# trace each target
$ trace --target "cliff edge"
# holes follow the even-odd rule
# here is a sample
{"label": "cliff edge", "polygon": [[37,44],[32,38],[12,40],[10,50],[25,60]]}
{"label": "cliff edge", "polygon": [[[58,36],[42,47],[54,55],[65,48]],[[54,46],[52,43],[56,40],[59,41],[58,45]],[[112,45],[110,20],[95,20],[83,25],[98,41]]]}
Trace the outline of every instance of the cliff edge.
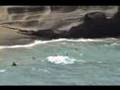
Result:
{"label": "cliff edge", "polygon": [[[119,6],[0,6],[0,27],[1,33],[3,32],[2,28],[4,28],[9,29],[5,32],[9,31],[17,33],[16,34],[15,38],[16,37],[17,39],[17,35],[18,33],[18,36],[30,38],[35,39],[35,38],[40,39],[45,39],[64,38],[95,38],[114,37],[119,37],[120,35],[120,10]],[[8,38],[5,37],[5,34],[4,33],[4,39],[8,40],[9,42]],[[11,35],[6,34],[7,35],[10,37],[14,37]],[[13,38],[10,40],[14,40]]]}

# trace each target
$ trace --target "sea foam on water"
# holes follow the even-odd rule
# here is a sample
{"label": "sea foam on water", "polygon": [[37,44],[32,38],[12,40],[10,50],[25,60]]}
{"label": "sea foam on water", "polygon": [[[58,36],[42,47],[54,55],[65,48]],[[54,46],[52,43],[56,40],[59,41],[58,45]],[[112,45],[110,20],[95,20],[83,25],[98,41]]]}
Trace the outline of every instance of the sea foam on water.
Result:
{"label": "sea foam on water", "polygon": [[73,64],[76,60],[76,59],[68,57],[69,56],[61,56],[57,55],[59,56],[48,56],[47,59],[49,62],[56,64]]}
{"label": "sea foam on water", "polygon": [[0,46],[0,49],[4,49],[17,48],[28,48],[33,47],[37,45],[50,43],[55,42],[65,41],[72,42],[91,42],[102,41],[102,39],[70,39],[63,38],[59,39],[47,40],[44,41],[40,40],[36,40],[33,42],[29,44],[21,45],[14,45],[10,46],[8,45]]}
{"label": "sea foam on water", "polygon": [[5,69],[1,69],[0,71],[1,73],[7,71]]}

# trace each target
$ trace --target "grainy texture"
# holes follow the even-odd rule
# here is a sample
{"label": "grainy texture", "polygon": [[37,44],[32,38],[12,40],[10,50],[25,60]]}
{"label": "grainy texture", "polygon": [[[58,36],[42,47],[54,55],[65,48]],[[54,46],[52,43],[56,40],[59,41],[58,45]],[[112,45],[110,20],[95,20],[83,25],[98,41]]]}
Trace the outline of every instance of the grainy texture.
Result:
{"label": "grainy texture", "polygon": [[[6,43],[6,39],[8,42],[10,38],[11,42],[16,42],[16,40],[21,43],[22,41],[23,40],[19,41],[15,38],[18,38],[27,39],[25,38],[29,36],[32,37],[31,35],[38,36],[38,37],[51,39],[52,38],[59,38],[63,37],[68,38],[89,37],[99,37],[99,34],[104,36],[109,36],[108,34],[114,33],[112,32],[112,29],[110,31],[112,33],[107,33],[106,32],[110,32],[109,31],[105,31],[105,34],[104,33],[103,35],[105,29],[109,29],[107,28],[100,28],[102,27],[108,27],[110,24],[111,28],[114,28],[114,27],[119,28],[119,21],[118,17],[116,20],[116,16],[119,17],[119,12],[118,6],[0,6],[0,45]],[[118,36],[120,32],[118,32],[117,29],[113,36],[117,35]],[[8,29],[6,30],[2,29],[4,28]],[[4,31],[4,35],[3,33]],[[9,35],[9,39],[8,37]]]}
{"label": "grainy texture", "polygon": [[18,31],[15,31],[12,29],[1,27],[0,28],[0,45],[11,45],[20,44],[31,43],[29,42],[33,41],[29,36],[18,33],[16,32]]}
{"label": "grainy texture", "polygon": [[118,6],[1,6],[0,8],[1,10],[1,14],[0,12],[1,17],[0,19],[4,19],[3,18],[2,16],[4,16],[7,18],[4,18],[5,22],[1,22],[1,24],[8,25],[11,27],[20,28],[27,30],[35,30],[52,29],[58,29],[56,30],[65,29],[69,29],[74,26],[78,25],[83,22],[83,17],[84,19],[85,14],[92,12],[97,12],[95,11],[104,12],[106,16],[110,18],[110,17],[114,16],[114,15],[118,10]]}

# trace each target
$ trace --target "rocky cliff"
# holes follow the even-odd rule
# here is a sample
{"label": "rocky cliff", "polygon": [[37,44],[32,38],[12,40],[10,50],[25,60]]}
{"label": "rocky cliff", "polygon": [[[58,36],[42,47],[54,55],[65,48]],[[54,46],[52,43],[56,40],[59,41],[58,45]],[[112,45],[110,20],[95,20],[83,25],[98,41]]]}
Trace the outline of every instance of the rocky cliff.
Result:
{"label": "rocky cliff", "polygon": [[120,16],[120,10],[119,6],[0,6],[0,27],[3,28],[10,29],[12,33],[12,31],[16,31],[17,34],[26,35],[31,37],[48,39],[59,38],[78,38],[82,37],[87,38],[92,38],[111,37],[119,37],[120,35],[120,19],[119,14]]}

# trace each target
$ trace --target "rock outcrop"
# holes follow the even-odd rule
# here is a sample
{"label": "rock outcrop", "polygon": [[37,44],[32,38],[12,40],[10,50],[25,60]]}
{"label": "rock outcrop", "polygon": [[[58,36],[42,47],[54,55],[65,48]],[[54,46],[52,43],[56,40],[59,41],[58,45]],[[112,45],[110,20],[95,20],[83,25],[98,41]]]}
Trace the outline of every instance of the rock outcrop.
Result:
{"label": "rock outcrop", "polygon": [[25,35],[32,37],[33,36],[37,38],[47,39],[60,38],[94,38],[113,37],[119,37],[120,35],[120,10],[119,6],[0,6],[0,27],[2,27],[10,29],[14,31],[17,31],[18,34],[22,34]]}

